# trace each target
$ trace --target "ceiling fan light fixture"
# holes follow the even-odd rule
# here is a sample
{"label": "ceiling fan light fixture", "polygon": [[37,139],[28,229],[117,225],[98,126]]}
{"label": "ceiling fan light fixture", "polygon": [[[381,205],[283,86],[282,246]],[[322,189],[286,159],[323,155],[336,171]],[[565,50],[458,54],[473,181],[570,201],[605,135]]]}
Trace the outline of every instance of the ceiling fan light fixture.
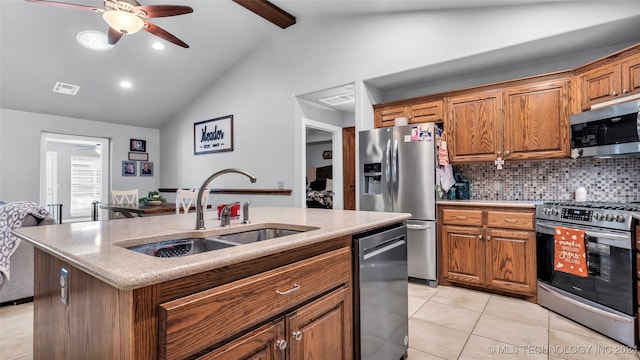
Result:
{"label": "ceiling fan light fixture", "polygon": [[131,13],[125,11],[117,10],[110,10],[104,12],[102,16],[109,26],[114,29],[124,34],[132,34],[137,32],[143,28],[144,24],[143,20],[139,17]]}
{"label": "ceiling fan light fixture", "polygon": [[101,32],[93,30],[86,30],[78,33],[76,39],[80,45],[88,49],[96,51],[107,51],[114,47],[108,43],[107,35]]}

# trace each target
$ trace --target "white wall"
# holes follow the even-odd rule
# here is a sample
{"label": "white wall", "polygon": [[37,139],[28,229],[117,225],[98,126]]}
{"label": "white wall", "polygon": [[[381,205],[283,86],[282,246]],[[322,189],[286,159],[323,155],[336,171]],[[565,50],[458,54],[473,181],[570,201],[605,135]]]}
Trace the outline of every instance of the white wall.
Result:
{"label": "white wall", "polygon": [[[332,151],[332,146],[331,141],[327,143],[323,143],[307,144],[306,151],[306,158],[307,176],[309,176],[309,170],[312,168],[317,168],[332,165],[332,159],[323,159],[323,151]],[[309,178],[309,181],[315,180],[310,178]]]}
{"label": "white wall", "polygon": [[[248,55],[180,113],[175,120],[161,129],[161,155],[165,169],[161,175],[161,187],[196,186],[211,173],[224,168],[237,167],[253,173],[259,180],[251,186],[247,180],[231,174],[215,180],[212,186],[218,188],[275,188],[277,181],[285,181],[285,187],[295,190],[292,197],[260,197],[259,202],[276,205],[294,205],[295,191],[303,191],[305,170],[296,156],[304,145],[301,140],[301,107],[294,102],[295,94],[305,94],[347,83],[360,84],[369,79],[484,53],[639,14],[637,2],[615,3],[608,2],[592,3],[577,2],[506,8],[474,9],[469,11],[398,14],[331,20],[324,22],[300,21],[289,30],[283,30],[280,37],[265,43]],[[193,156],[193,123],[228,114],[234,114],[234,152]],[[355,124],[372,120],[371,113],[356,109]]]}
{"label": "white wall", "polygon": [[[111,138],[111,189],[124,189],[139,188],[139,193],[143,196],[149,191],[159,188],[160,179],[158,175],[162,170],[160,164],[159,137],[159,130],[78,119],[4,109],[0,109],[0,200],[7,202],[24,200],[39,202],[40,156],[40,140],[41,132],[47,132],[107,138]],[[149,161],[154,161],[156,175],[152,177],[121,177],[121,161],[128,159],[129,143],[131,138],[146,140],[149,157]]]}

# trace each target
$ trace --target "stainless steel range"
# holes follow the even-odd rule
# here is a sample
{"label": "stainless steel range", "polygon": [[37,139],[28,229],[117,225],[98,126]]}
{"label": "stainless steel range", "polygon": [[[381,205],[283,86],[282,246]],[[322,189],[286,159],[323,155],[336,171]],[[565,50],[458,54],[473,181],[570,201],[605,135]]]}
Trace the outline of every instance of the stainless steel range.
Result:
{"label": "stainless steel range", "polygon": [[[594,202],[547,202],[536,207],[537,266],[538,282],[538,304],[612,338],[628,346],[635,347],[637,342],[637,302],[634,253],[635,225],[637,220],[632,217],[631,213],[640,213],[640,204]],[[561,227],[584,233],[584,251],[588,274],[576,275],[555,269],[556,261],[555,234]]]}

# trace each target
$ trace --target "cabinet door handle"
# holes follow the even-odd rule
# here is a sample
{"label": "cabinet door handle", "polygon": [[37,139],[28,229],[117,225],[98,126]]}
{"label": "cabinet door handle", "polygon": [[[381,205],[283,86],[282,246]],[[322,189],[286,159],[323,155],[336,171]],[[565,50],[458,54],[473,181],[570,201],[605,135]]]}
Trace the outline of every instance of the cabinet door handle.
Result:
{"label": "cabinet door handle", "polygon": [[276,341],[276,347],[280,350],[285,350],[287,346],[288,345],[286,340],[282,339]]}
{"label": "cabinet door handle", "polygon": [[506,150],[505,153],[505,157],[509,155],[510,155],[510,151]]}
{"label": "cabinet door handle", "polygon": [[469,217],[465,216],[461,216],[460,215],[456,216],[456,219],[461,220],[465,220]]}
{"label": "cabinet door handle", "polygon": [[292,335],[294,339],[294,340],[299,341],[302,339],[302,332],[300,331],[295,331],[297,332],[293,332]]}
{"label": "cabinet door handle", "polygon": [[615,91],[613,91],[612,94],[612,96],[616,96],[619,94]]}
{"label": "cabinet door handle", "polygon": [[504,221],[510,223],[517,223],[518,221],[517,219],[507,218],[505,218]]}
{"label": "cabinet door handle", "polygon": [[478,235],[478,237],[481,241],[483,239],[483,235]]}
{"label": "cabinet door handle", "polygon": [[486,238],[486,240],[491,240],[491,236],[489,234]]}
{"label": "cabinet door handle", "polygon": [[286,295],[296,291],[300,289],[300,285],[296,284],[294,284],[294,287],[288,290],[284,291],[276,290],[276,293],[280,295]]}
{"label": "cabinet door handle", "polygon": [[627,89],[623,89],[622,92],[623,94],[627,94],[629,91]]}
{"label": "cabinet door handle", "polygon": [[500,151],[498,151],[497,154],[499,156],[503,153]]}

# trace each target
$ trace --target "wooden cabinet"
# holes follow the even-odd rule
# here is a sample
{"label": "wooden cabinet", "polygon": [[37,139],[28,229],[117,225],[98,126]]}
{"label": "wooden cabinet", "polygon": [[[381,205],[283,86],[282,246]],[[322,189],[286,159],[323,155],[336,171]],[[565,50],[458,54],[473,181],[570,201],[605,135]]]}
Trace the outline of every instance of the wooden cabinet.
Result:
{"label": "wooden cabinet", "polygon": [[499,292],[505,294],[513,294],[525,297],[531,301],[535,301],[536,289],[536,257],[534,219],[534,209],[512,209],[438,205],[438,212],[443,224],[439,225],[440,279],[441,284],[460,284]]}
{"label": "wooden cabinet", "polygon": [[450,158],[450,162],[494,161],[502,150],[503,130],[502,91],[491,90],[452,97],[446,99],[447,116],[445,122],[445,130]]}
{"label": "wooden cabinet", "polygon": [[570,80],[566,78],[557,80],[508,87],[504,92],[504,105],[505,113],[504,128],[503,157],[508,160],[543,159],[568,157],[570,149],[569,127],[570,115]]}
{"label": "wooden cabinet", "polygon": [[570,110],[569,105],[570,79],[564,78],[530,84],[516,85],[500,89],[477,92],[448,98],[446,104],[448,110],[445,125],[451,162],[474,162],[493,161],[499,157],[508,160],[543,159],[568,157],[570,146],[568,131]]}
{"label": "wooden cabinet", "polygon": [[301,307],[284,318],[280,318],[236,339],[229,342],[205,355],[198,357],[198,359],[216,360],[265,359],[281,360],[288,359],[351,359],[351,338],[350,334],[351,324],[350,318],[349,289],[345,286],[321,298]]}
{"label": "wooden cabinet", "polygon": [[[183,359],[194,355],[242,333],[247,329],[260,324],[269,319],[280,315],[284,316],[294,308],[313,298],[320,296],[340,286],[345,286],[338,295],[332,294],[322,297],[314,303],[300,308],[295,314],[287,316],[286,332],[310,332],[303,345],[314,347],[308,343],[314,339],[333,339],[338,338],[350,346],[341,348],[340,354],[349,354],[344,359],[351,357],[351,315],[350,296],[347,292],[351,271],[351,260],[350,249],[341,249],[220,286],[160,304],[160,359]],[[322,316],[322,321],[316,319]],[[293,346],[292,341],[286,341]]]}
{"label": "wooden cabinet", "polygon": [[374,105],[374,126],[377,128],[394,126],[394,119],[400,117],[405,117],[409,118],[408,124],[412,124],[443,121],[443,104],[442,100],[436,100],[434,101],[425,101],[413,102],[405,104],[388,105],[382,106]]}
{"label": "wooden cabinet", "polygon": [[595,104],[626,96],[640,93],[640,53],[628,57],[587,71],[580,74],[579,78],[581,101],[581,110],[588,110]]}

